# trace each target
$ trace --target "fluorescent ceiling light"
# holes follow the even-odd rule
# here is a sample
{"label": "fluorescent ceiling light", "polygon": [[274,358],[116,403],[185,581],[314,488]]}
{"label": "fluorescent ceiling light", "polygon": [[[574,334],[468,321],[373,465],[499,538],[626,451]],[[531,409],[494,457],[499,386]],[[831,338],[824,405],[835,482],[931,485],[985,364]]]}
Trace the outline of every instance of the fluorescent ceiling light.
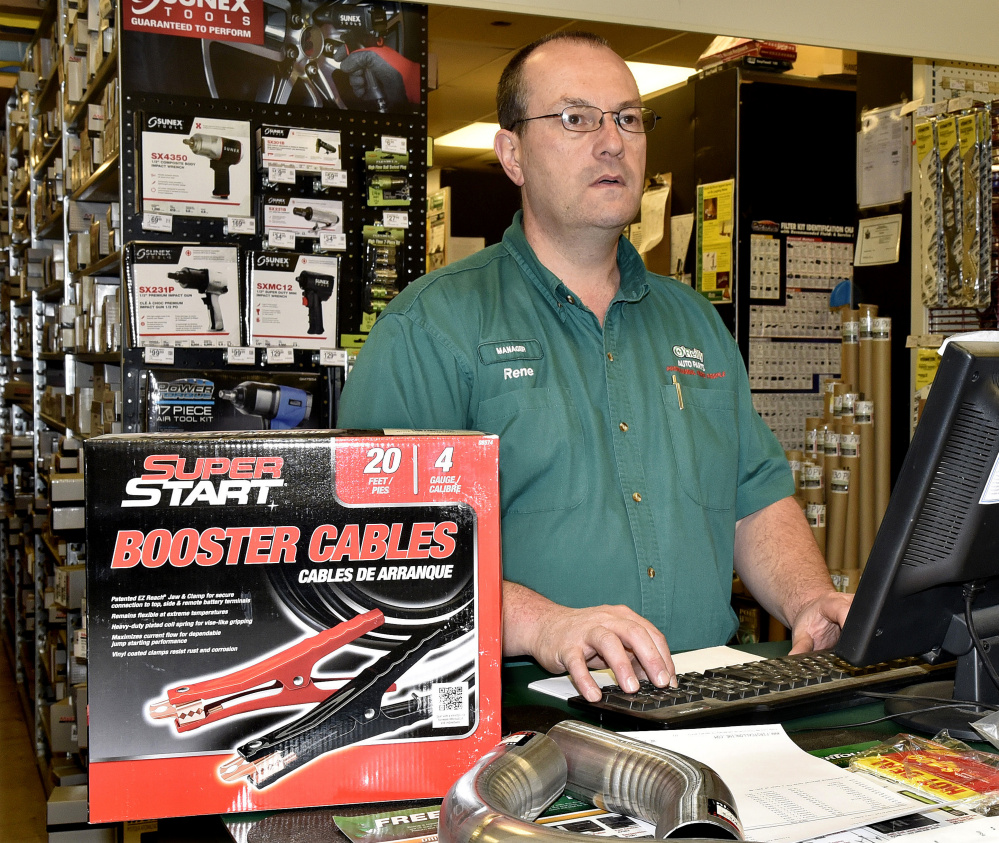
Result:
{"label": "fluorescent ceiling light", "polygon": [[627,62],[638,84],[640,94],[644,97],[654,94],[681,83],[697,71],[693,68],[637,62]]}
{"label": "fluorescent ceiling light", "polygon": [[493,139],[499,128],[498,123],[492,123],[474,122],[462,128],[434,139],[435,146],[487,150],[493,148]]}
{"label": "fluorescent ceiling light", "polygon": [[[683,82],[697,71],[692,68],[636,62],[627,62],[635,77],[641,96],[645,97],[659,92]],[[448,133],[434,140],[435,146],[483,150],[492,149],[494,136],[499,129],[498,123],[489,123],[475,122],[453,132]]]}

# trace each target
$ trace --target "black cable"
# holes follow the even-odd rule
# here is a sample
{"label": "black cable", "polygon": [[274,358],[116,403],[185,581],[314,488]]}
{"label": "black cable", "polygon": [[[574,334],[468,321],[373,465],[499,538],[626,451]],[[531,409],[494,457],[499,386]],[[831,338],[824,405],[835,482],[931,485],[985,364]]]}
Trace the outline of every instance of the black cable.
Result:
{"label": "black cable", "polygon": [[977,653],[995,687],[999,690],[999,674],[992,662],[985,645],[978,634],[973,621],[972,604],[979,593],[984,590],[984,587],[975,582],[964,585],[963,593],[965,601],[965,618],[967,627]]}
{"label": "black cable", "polygon": [[861,694],[866,697],[888,700],[901,700],[905,701],[920,700],[956,707],[971,707],[985,709],[993,711],[999,711],[999,706],[970,700],[959,700],[942,698],[925,695],[907,694],[897,694],[884,692],[862,691]]}
{"label": "black cable", "polygon": [[[797,734],[807,732],[827,731],[831,729],[850,729],[863,727],[894,719],[897,715],[888,715],[866,721],[844,724],[837,724],[833,726],[824,726],[806,727],[794,729],[784,729],[789,734]],[[915,714],[920,714],[938,710],[967,708],[972,707],[976,708],[985,707],[978,703],[950,702],[946,704],[930,706],[922,709],[917,709],[904,713],[908,716]]]}

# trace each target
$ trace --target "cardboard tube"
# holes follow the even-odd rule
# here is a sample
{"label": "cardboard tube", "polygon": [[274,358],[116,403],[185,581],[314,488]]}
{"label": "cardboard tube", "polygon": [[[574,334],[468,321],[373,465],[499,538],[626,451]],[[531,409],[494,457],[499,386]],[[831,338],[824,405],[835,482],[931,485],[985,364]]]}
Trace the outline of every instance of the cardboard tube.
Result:
{"label": "cardboard tube", "polygon": [[879,525],[889,502],[891,479],[890,402],[891,386],[891,318],[879,317],[874,320],[873,338],[874,400],[875,413],[874,419],[875,473],[875,522]]}
{"label": "cardboard tube", "polygon": [[858,457],[859,479],[857,486],[859,514],[859,543],[858,550],[859,566],[862,570],[866,563],[875,539],[876,528],[874,488],[874,455],[873,400],[860,400],[855,403],[855,422],[859,430],[859,453]]}
{"label": "cardboard tube", "polygon": [[843,395],[843,410],[841,419],[848,417],[852,418],[855,414],[856,407],[856,403],[859,398],[859,393],[851,390]]}
{"label": "cardboard tube", "polygon": [[800,450],[790,450],[785,452],[792,474],[794,481],[794,494],[796,498],[800,496],[801,488],[801,470],[804,459],[804,453]]}
{"label": "cardboard tube", "polygon": [[873,400],[873,350],[872,346],[873,326],[873,321],[877,314],[878,309],[876,305],[859,304],[858,309],[859,317],[858,321],[859,335],[858,370],[858,380],[856,384],[861,395],[867,400]]}
{"label": "cardboard tube", "polygon": [[854,387],[851,383],[841,381],[833,383],[833,414],[835,418],[840,418],[846,412],[845,405],[845,396],[853,391]]}
{"label": "cardboard tube", "polygon": [[827,422],[835,417],[835,395],[836,385],[842,383],[835,379],[825,379],[823,382],[823,398],[824,418]]}
{"label": "cardboard tube", "polygon": [[825,558],[827,529],[826,524],[826,509],[821,490],[817,489],[803,489],[803,495],[806,501],[805,516],[820,551]]}
{"label": "cardboard tube", "polygon": [[830,571],[843,569],[848,491],[849,487],[849,469],[838,468],[831,471],[829,485],[826,497],[827,513],[826,562]]}
{"label": "cardboard tube", "polygon": [[849,472],[849,482],[844,537],[843,568],[847,570],[859,568],[859,491],[857,482],[859,475],[859,450],[860,428],[854,421],[847,422],[844,416],[841,420],[840,437],[841,466]]}
{"label": "cardboard tube", "polygon": [[831,479],[831,473],[840,467],[839,433],[836,428],[835,420],[823,422],[824,436],[824,476]]}
{"label": "cardboard tube", "polygon": [[805,450],[806,458],[820,467],[824,467],[825,455],[825,428],[823,419],[816,417],[806,417],[806,435]]}
{"label": "cardboard tube", "polygon": [[859,389],[859,310],[844,307],[840,309],[841,327],[841,379]]}
{"label": "cardboard tube", "polygon": [[804,452],[806,459],[814,461],[820,452],[824,454],[824,444],[819,444],[818,430],[822,423],[822,419],[817,417],[806,417],[805,424]]}

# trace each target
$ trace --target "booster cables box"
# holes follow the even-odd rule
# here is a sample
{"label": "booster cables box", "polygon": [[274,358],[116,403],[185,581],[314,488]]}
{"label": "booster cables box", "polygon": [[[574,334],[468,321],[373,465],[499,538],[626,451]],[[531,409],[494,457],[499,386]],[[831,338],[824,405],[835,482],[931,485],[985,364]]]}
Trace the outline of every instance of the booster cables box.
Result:
{"label": "booster cables box", "polygon": [[90,822],[438,797],[500,738],[500,544],[497,437],[465,432],[270,431],[114,435],[85,442],[88,559]]}

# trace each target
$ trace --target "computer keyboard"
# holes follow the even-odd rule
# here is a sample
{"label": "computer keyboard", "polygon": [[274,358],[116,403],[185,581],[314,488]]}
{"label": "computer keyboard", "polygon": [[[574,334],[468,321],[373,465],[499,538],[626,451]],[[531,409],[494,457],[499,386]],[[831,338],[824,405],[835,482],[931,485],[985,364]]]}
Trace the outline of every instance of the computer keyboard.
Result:
{"label": "computer keyboard", "polygon": [[626,693],[617,685],[604,686],[601,700],[592,704],[579,695],[570,699],[569,704],[598,716],[601,722],[613,728],[670,728],[741,723],[747,724],[780,721],[872,701],[860,695],[862,691],[889,692],[920,681],[946,679],[953,674],[954,662],[930,665],[918,658],[900,659],[865,667],[856,667],[839,658],[831,651],[818,651],[678,675],[678,688],[659,688],[643,680],[637,693]]}

